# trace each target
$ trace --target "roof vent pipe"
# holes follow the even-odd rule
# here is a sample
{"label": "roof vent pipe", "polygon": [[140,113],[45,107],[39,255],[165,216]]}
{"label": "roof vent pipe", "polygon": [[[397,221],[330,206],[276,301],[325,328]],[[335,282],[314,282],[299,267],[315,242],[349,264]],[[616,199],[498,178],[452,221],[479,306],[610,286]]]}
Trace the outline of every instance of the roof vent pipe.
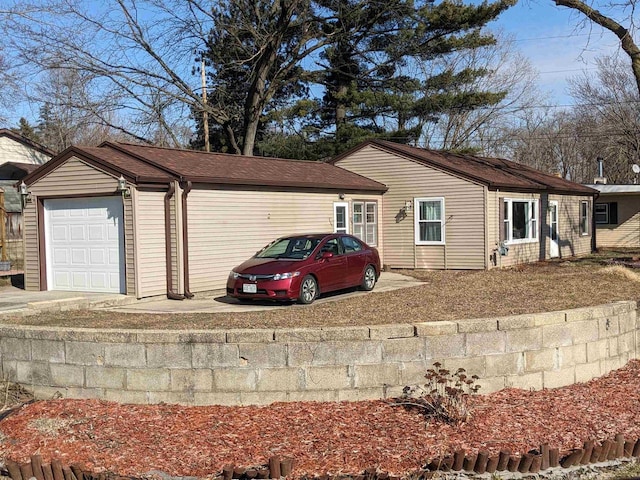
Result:
{"label": "roof vent pipe", "polygon": [[602,178],[604,176],[603,173],[603,158],[601,157],[597,157],[598,167],[598,176]]}

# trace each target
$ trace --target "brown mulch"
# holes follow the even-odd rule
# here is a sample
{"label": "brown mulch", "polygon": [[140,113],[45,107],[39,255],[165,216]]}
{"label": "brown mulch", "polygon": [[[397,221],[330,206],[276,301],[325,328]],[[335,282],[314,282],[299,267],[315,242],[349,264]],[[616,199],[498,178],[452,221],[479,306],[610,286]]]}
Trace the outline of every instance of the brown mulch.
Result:
{"label": "brown mulch", "polygon": [[467,423],[457,426],[426,420],[421,413],[382,401],[323,403],[304,402],[275,404],[259,407],[230,407],[222,406],[188,407],[164,404],[148,406],[119,404],[95,400],[61,400],[39,401],[23,407],[0,422],[0,458],[24,462],[38,452],[46,462],[55,457],[67,464],[79,462],[96,471],[107,470],[124,475],[140,475],[153,470],[181,476],[204,476],[218,473],[227,464],[249,467],[265,464],[272,455],[295,458],[293,476],[360,472],[372,466],[395,475],[409,474],[421,468],[430,457],[441,456],[462,448],[469,453],[482,449],[495,453],[508,448],[513,453],[524,453],[545,443],[564,452],[582,446],[585,440],[604,441],[620,433],[629,439],[640,439],[640,361],[634,360],[622,368],[596,380],[563,388],[538,391],[507,389],[492,394],[470,397],[472,416]]}
{"label": "brown mulch", "polygon": [[115,311],[82,311],[46,313],[24,317],[3,317],[1,323],[46,326],[61,326],[75,328],[180,329],[273,328],[348,326],[468,319],[552,311],[596,305],[622,300],[640,300],[640,272],[620,266],[605,266],[597,259],[590,258],[538,263],[500,270],[480,271],[431,271],[427,270],[399,271],[423,280],[425,285],[388,292],[373,292],[367,295],[342,299],[340,295],[333,295],[335,301],[307,306],[293,305],[284,308],[255,312],[158,314],[126,313]]}

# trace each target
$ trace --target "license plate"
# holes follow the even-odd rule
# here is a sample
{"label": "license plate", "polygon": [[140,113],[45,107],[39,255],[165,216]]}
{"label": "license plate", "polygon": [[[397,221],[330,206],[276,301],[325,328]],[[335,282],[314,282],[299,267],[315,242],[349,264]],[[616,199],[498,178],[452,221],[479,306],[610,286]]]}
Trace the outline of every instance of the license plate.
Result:
{"label": "license plate", "polygon": [[257,285],[255,284],[243,284],[243,288],[242,289],[243,293],[257,293]]}

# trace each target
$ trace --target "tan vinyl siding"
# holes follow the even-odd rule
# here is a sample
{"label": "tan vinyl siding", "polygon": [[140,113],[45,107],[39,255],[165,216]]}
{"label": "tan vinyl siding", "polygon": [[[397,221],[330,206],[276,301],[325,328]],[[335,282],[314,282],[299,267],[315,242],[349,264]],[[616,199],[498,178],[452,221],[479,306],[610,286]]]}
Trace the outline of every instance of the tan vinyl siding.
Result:
{"label": "tan vinyl siding", "polygon": [[507,191],[488,191],[489,205],[488,215],[489,225],[489,242],[491,254],[500,243],[500,228],[499,212],[503,207],[500,203],[500,198],[509,198],[515,200],[538,200],[538,240],[524,243],[508,243],[509,250],[506,256],[497,256],[497,266],[509,266],[537,261],[550,258],[549,253],[549,217],[547,206],[543,203],[553,200],[558,202],[559,258],[589,254],[591,250],[591,235],[580,235],[580,205],[582,201],[587,201],[589,205],[589,220],[591,224],[591,197],[562,195],[545,195]]}
{"label": "tan vinyl siding", "polygon": [[137,191],[137,233],[136,238],[138,261],[138,281],[139,289],[137,295],[141,297],[163,295],[167,292],[166,269],[166,256],[164,206],[164,192],[153,192]]}
{"label": "tan vinyl siding", "polygon": [[[39,290],[40,255],[39,250],[37,212],[38,198],[62,198],[76,195],[97,196],[112,195],[116,193],[117,182],[116,178],[85,163],[76,157],[72,157],[45,176],[39,179],[29,187],[32,197],[32,202],[26,207],[24,220],[25,244],[25,288],[31,290]],[[131,198],[126,198],[124,204],[125,244],[125,260],[127,293],[132,294],[135,290],[135,278],[133,238],[133,211]]]}
{"label": "tan vinyl siding", "polygon": [[11,161],[12,162],[26,163],[40,165],[46,163],[51,157],[45,154],[7,137],[0,137],[0,164]]}
{"label": "tan vinyl siding", "polygon": [[607,203],[616,202],[618,220],[617,224],[611,224],[607,225],[603,224],[597,225],[596,239],[598,247],[640,247],[640,195],[601,195],[595,203]]}
{"label": "tan vinyl siding", "polygon": [[[337,193],[313,193],[258,191],[208,190],[193,189],[188,197],[188,218],[190,290],[194,292],[225,288],[227,277],[231,269],[250,257],[268,242],[280,236],[289,234],[333,232],[333,203],[339,201]],[[380,196],[366,196],[371,199],[380,202]],[[363,196],[353,195],[359,199]]]}
{"label": "tan vinyl siding", "polygon": [[[338,166],[385,184],[389,189],[383,198],[384,207],[379,229],[384,243],[384,263],[392,268],[485,269],[485,251],[484,187],[453,175],[417,163],[408,159],[382,151],[372,146],[368,146],[337,162]],[[413,210],[404,217],[401,210],[405,203],[421,197],[445,197],[445,245],[415,245]]]}

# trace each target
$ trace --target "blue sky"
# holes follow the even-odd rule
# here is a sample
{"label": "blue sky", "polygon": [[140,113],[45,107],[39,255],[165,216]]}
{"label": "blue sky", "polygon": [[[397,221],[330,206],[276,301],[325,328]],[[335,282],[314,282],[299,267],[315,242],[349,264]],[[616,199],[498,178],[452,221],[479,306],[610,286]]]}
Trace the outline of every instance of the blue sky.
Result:
{"label": "blue sky", "polygon": [[503,30],[514,37],[516,48],[522,52],[539,74],[538,85],[541,91],[550,93],[550,102],[562,104],[572,103],[567,91],[568,86],[567,78],[578,76],[584,71],[593,72],[595,68],[594,58],[606,54],[618,52],[618,40],[611,32],[605,31],[596,25],[588,23],[586,28],[580,28],[583,17],[564,7],[557,7],[552,0],[542,0],[534,1],[520,0],[517,4],[502,15],[492,26]]}

